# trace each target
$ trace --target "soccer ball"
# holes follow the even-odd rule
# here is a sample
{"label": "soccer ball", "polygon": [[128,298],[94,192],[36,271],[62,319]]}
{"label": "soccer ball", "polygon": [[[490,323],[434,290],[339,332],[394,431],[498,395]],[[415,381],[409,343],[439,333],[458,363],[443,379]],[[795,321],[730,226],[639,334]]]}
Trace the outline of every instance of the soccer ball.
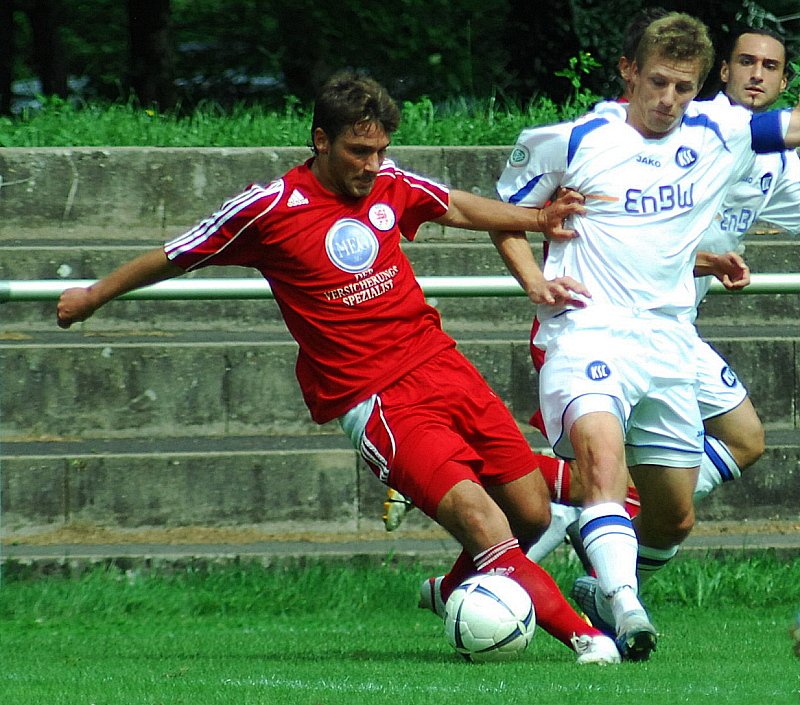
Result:
{"label": "soccer ball", "polygon": [[447,640],[465,659],[475,662],[500,661],[516,658],[525,650],[533,637],[536,624],[534,607],[528,593],[514,580],[501,574],[480,574],[467,579],[453,591],[446,603],[444,627]]}

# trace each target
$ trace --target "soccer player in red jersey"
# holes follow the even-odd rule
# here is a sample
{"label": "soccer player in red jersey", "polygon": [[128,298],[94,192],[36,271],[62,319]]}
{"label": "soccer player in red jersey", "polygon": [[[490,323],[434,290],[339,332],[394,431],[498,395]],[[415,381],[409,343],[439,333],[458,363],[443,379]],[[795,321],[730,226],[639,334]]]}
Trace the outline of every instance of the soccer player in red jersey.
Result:
{"label": "soccer player in red jersey", "polygon": [[[515,578],[531,595],[539,625],[578,654],[578,663],[618,663],[620,656],[613,641],[584,622],[568,603],[550,576],[524,553],[549,523],[549,496],[536,459],[506,407],[442,329],[438,312],[427,303],[400,244],[401,236],[413,241],[420,224],[430,221],[451,227],[478,230],[539,230],[583,209],[578,203],[561,203],[542,209],[521,208],[446,187],[397,167],[385,157],[400,111],[383,88],[370,79],[349,73],[334,76],[322,89],[315,105],[311,134],[314,156],[265,186],[253,185],[188,232],[120,267],[88,288],[65,289],[57,306],[58,325],[65,328],[92,315],[102,305],[125,292],[210,265],[254,266],[269,282],[288,329],[299,345],[296,374],[311,416],[318,424],[337,419],[369,467],[381,480],[403,493],[458,540],[464,549],[449,574],[437,582],[430,605],[435,611],[462,580],[477,572],[501,573]],[[527,291],[532,299],[553,304],[570,302],[589,293],[571,278],[540,279]]]}

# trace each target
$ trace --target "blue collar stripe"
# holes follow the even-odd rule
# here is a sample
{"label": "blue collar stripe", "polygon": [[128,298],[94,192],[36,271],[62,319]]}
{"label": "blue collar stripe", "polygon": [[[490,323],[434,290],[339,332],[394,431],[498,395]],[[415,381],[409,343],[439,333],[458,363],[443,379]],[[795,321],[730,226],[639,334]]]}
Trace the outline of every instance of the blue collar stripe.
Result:
{"label": "blue collar stripe", "polygon": [[603,125],[608,123],[607,118],[597,118],[577,126],[571,132],[568,146],[567,165],[569,165],[577,152],[581,142],[589,133]]}
{"label": "blue collar stripe", "polygon": [[702,127],[711,130],[718,138],[724,147],[726,151],[730,151],[718,125],[715,121],[711,120],[707,115],[702,115],[690,116],[685,115],[682,121],[683,125],[689,127]]}

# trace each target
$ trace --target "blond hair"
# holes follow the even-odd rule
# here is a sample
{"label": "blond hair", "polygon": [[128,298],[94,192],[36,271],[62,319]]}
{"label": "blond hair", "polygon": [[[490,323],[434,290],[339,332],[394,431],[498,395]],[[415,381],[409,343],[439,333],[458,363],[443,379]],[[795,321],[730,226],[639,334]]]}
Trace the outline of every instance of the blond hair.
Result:
{"label": "blond hair", "polygon": [[636,62],[641,70],[647,59],[654,56],[675,61],[698,61],[700,70],[699,85],[704,82],[714,63],[714,48],[706,25],[695,17],[684,13],[669,13],[664,17],[654,21],[645,29],[635,55]]}

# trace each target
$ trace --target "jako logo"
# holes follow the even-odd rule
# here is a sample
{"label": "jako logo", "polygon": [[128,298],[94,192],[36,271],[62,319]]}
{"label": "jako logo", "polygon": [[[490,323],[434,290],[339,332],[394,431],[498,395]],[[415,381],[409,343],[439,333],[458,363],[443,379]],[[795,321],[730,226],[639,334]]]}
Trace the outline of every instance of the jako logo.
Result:
{"label": "jako logo", "polygon": [[698,159],[698,155],[696,151],[687,146],[682,146],[678,148],[675,157],[675,161],[678,166],[682,168],[688,168],[694,165]]}
{"label": "jako logo", "polygon": [[588,364],[586,370],[586,374],[587,378],[593,381],[600,381],[606,379],[611,376],[611,371],[607,363],[597,360],[599,361],[594,361]]}

